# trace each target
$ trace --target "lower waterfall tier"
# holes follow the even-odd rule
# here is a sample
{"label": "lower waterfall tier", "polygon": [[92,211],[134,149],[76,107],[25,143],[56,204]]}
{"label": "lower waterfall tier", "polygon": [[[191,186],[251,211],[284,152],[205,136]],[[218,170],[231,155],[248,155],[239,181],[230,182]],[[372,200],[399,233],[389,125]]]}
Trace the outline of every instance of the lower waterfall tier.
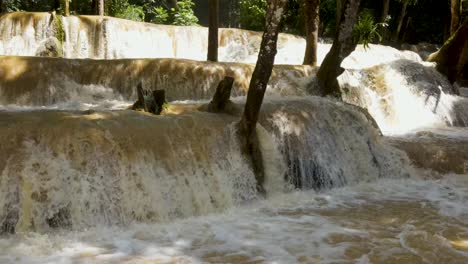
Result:
{"label": "lower waterfall tier", "polygon": [[[83,112],[48,111],[0,112],[0,135],[4,140],[0,147],[0,225],[4,232],[32,230],[43,231],[57,227],[78,228],[103,224],[128,224],[132,222],[158,222],[221,211],[257,197],[255,178],[246,159],[239,150],[233,127],[238,117],[198,112],[187,113],[180,115],[156,116],[131,111]],[[265,102],[259,130],[266,172],[265,187],[269,195],[290,190],[295,187],[305,189],[326,189],[384,177],[399,178],[408,176],[405,155],[381,142],[378,132],[361,112],[345,104],[321,98],[306,98]]]}

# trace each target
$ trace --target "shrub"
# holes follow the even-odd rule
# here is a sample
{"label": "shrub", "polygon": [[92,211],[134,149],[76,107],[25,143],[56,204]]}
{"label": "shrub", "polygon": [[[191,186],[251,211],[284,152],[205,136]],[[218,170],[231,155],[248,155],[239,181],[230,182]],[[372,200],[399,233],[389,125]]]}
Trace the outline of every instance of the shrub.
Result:
{"label": "shrub", "polygon": [[178,1],[178,10],[170,9],[173,14],[173,19],[174,17],[173,24],[176,25],[185,26],[189,26],[196,25],[198,22],[198,18],[196,17],[192,8],[195,4],[190,0],[181,0],[183,1]]}

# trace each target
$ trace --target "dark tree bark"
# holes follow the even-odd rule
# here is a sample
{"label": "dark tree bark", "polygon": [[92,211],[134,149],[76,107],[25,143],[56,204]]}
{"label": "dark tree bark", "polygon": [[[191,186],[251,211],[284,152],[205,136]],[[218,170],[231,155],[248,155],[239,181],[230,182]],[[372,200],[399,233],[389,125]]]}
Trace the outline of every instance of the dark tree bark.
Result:
{"label": "dark tree bark", "polygon": [[209,0],[210,9],[209,20],[209,26],[208,49],[207,60],[210,61],[217,62],[218,60],[218,39],[219,17],[219,0]]}
{"label": "dark tree bark", "polygon": [[177,0],[169,0],[169,3],[171,10],[172,8],[176,11],[178,11],[178,5]]}
{"label": "dark tree bark", "polygon": [[3,0],[0,0],[0,14],[5,12],[5,10]]}
{"label": "dark tree bark", "polygon": [[93,0],[92,2],[93,6],[94,14],[100,16],[104,16],[104,9],[105,5],[104,0]]}
{"label": "dark tree bark", "polygon": [[336,30],[337,32],[340,24],[340,21],[342,16],[344,5],[346,0],[336,0]]}
{"label": "dark tree bark", "polygon": [[383,4],[382,8],[382,12],[381,15],[380,22],[383,23],[385,22],[389,14],[390,0],[383,0],[382,4]]}
{"label": "dark tree bark", "polygon": [[345,0],[344,11],[340,21],[339,27],[334,39],[332,47],[330,51],[326,56],[317,74],[317,78],[319,91],[319,95],[326,96],[330,95],[341,99],[341,93],[337,77],[342,74],[344,70],[341,66],[342,61],[354,51],[357,45],[353,37],[353,29],[356,22],[361,0]]}
{"label": "dark tree bark", "polygon": [[305,0],[304,7],[305,14],[306,42],[306,48],[303,65],[309,65],[316,66],[317,62],[317,46],[318,40],[319,18],[320,0]]}
{"label": "dark tree bark", "polygon": [[165,90],[154,90],[152,93],[152,98],[151,103],[148,111],[156,115],[160,115],[163,109],[163,106],[166,101],[165,96]]}
{"label": "dark tree bark", "polygon": [[451,83],[458,81],[463,81],[466,77],[467,73],[465,73],[468,63],[468,18],[462,25],[448,41],[444,44],[440,50],[433,54],[428,58],[428,61],[437,63],[436,67],[438,71],[447,76]]}
{"label": "dark tree bark", "polygon": [[403,27],[404,19],[407,13],[407,9],[408,5],[407,3],[403,3],[402,5],[402,9],[401,10],[398,18],[398,22],[397,27],[394,34],[393,39],[396,43],[397,41],[398,43],[400,35],[402,27]]}
{"label": "dark tree bark", "polygon": [[134,108],[135,109],[141,108],[142,109],[146,112],[148,112],[148,107],[147,107],[144,95],[143,87],[141,82],[140,82],[137,87],[137,91],[138,101],[135,103]]}
{"label": "dark tree bark", "polygon": [[461,0],[451,0],[451,19],[450,34],[453,35],[457,30],[460,25],[461,5]]}
{"label": "dark tree bark", "polygon": [[230,97],[234,81],[234,78],[226,76],[219,84],[217,88],[214,96],[212,100],[208,106],[207,109],[208,112],[218,113],[223,112],[226,108],[226,107],[230,102]]}
{"label": "dark tree bark", "polygon": [[165,90],[154,90],[152,91],[144,90],[141,81],[137,87],[137,93],[138,99],[131,108],[133,110],[142,110],[146,112],[152,113],[156,115],[160,115],[163,109],[163,106],[166,101],[165,98]]}
{"label": "dark tree bark", "polygon": [[242,117],[239,123],[239,132],[242,148],[244,152],[251,157],[253,170],[255,174],[257,182],[257,187],[260,193],[264,193],[263,185],[264,179],[264,170],[262,157],[256,132],[256,127],[265,92],[271,75],[277,50],[277,43],[279,32],[280,23],[287,0],[268,0],[268,7],[266,17],[266,22],[257,63],[252,76],[248,91],[246,103]]}

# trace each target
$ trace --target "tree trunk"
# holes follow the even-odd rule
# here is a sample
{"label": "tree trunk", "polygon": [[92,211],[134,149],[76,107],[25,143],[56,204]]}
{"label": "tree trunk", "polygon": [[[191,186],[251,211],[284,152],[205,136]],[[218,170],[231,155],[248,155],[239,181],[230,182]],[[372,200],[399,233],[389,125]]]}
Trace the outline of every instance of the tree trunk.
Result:
{"label": "tree trunk", "polygon": [[266,17],[266,23],[256,66],[253,73],[249,87],[247,98],[243,115],[239,123],[239,132],[242,148],[244,152],[251,157],[252,167],[256,177],[257,183],[257,188],[260,193],[264,193],[263,185],[264,179],[264,170],[262,157],[256,132],[256,127],[260,111],[267,85],[271,75],[277,50],[277,43],[279,32],[280,23],[287,0],[268,0],[268,7]]}
{"label": "tree trunk", "polygon": [[451,0],[451,19],[450,34],[453,35],[456,31],[458,28],[460,24],[461,6],[461,0]]}
{"label": "tree trunk", "polygon": [[386,21],[389,14],[389,12],[390,0],[383,0],[382,12],[381,14],[380,23],[384,23]]}
{"label": "tree trunk", "polygon": [[343,10],[345,3],[346,0],[336,0],[336,30],[337,32],[340,24],[340,23],[343,11]]}
{"label": "tree trunk", "polygon": [[209,28],[208,49],[207,60],[210,61],[217,62],[218,60],[218,39],[219,17],[219,0],[209,0],[209,6],[210,10],[209,19]]}
{"label": "tree trunk", "polygon": [[98,15],[100,16],[104,16],[104,11],[105,7],[104,0],[99,0],[98,3]]}
{"label": "tree trunk", "polygon": [[5,12],[5,10],[3,0],[0,0],[0,14]]}
{"label": "tree trunk", "polygon": [[407,33],[411,23],[412,18],[408,16],[407,15],[406,23],[404,23],[405,26],[403,28],[402,32],[403,32],[400,39],[402,43],[405,43],[406,41]]}
{"label": "tree trunk", "polygon": [[341,66],[342,61],[354,51],[357,44],[354,40],[353,35],[353,29],[356,22],[361,0],[346,0],[344,7],[344,12],[341,18],[339,27],[334,40],[331,50],[326,56],[317,74],[317,78],[319,91],[319,95],[326,96],[330,95],[341,99],[341,93],[337,78],[338,76],[342,74],[344,70]]}
{"label": "tree trunk", "polygon": [[64,0],[64,15],[66,16],[70,16],[70,5],[69,0]]}
{"label": "tree trunk", "polygon": [[176,10],[174,11],[178,11],[178,4],[177,2],[179,1],[175,0],[170,0],[169,3],[170,4],[170,8]]}
{"label": "tree trunk", "polygon": [[306,32],[306,48],[304,60],[303,65],[309,65],[316,66],[317,62],[317,46],[318,40],[319,18],[320,0],[305,0],[305,20],[306,26],[305,24]]}
{"label": "tree trunk", "polygon": [[437,63],[436,67],[438,71],[447,76],[450,82],[453,83],[457,81],[463,81],[466,77],[467,73],[465,73],[468,63],[468,18],[463,24],[448,41],[444,44],[440,50],[434,53],[429,56],[428,61]]}
{"label": "tree trunk", "polygon": [[104,16],[104,11],[105,7],[104,0],[93,0],[92,2],[93,6],[94,14],[100,16]]}
{"label": "tree trunk", "polygon": [[407,13],[407,8],[408,4],[407,3],[403,3],[401,11],[399,16],[398,19],[397,30],[396,28],[395,33],[393,39],[396,43],[397,41],[398,43],[401,31],[401,30],[403,26],[404,19]]}

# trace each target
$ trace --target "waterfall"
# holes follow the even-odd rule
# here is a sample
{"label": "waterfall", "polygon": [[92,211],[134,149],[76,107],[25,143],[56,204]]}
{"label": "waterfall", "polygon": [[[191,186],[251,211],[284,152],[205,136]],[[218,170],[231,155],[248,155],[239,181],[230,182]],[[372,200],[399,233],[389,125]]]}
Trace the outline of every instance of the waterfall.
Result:
{"label": "waterfall", "polygon": [[[136,85],[142,81],[144,89],[165,89],[168,101],[183,100],[206,100],[211,98],[219,82],[227,75],[235,78],[233,96],[246,95],[254,65],[245,64],[200,62],[184,60],[162,59],[114,60],[84,60],[47,58],[3,57],[0,63],[0,104],[12,108],[19,106],[30,106],[69,109],[82,109],[106,107],[110,104],[121,105],[136,100]],[[299,84],[302,79],[310,75],[315,69],[309,66],[275,66],[269,86],[268,94],[285,95],[306,95],[305,91]]]}
{"label": "waterfall", "polygon": [[[49,38],[57,37],[57,32],[63,32],[63,54],[67,58],[119,59],[124,58],[176,58],[198,60],[206,60],[208,32],[207,28],[195,26],[191,27],[160,25],[136,22],[116,18],[106,17],[85,16],[55,17],[48,13],[14,13],[5,15],[0,18],[0,26],[1,38],[0,55],[11,55],[34,56],[43,43]],[[257,58],[262,35],[258,32],[234,29],[220,29],[220,60],[227,62],[238,62],[255,63]],[[301,64],[303,57],[303,52],[296,52],[305,50],[305,39],[287,34],[280,34],[278,48],[277,64]],[[60,29],[56,30],[58,24]]]}
{"label": "waterfall", "polygon": [[342,103],[317,97],[311,97],[306,100],[296,98],[284,99],[273,104],[267,104],[261,108],[266,112],[261,118],[266,124],[267,129],[272,132],[284,158],[286,166],[285,176],[294,187],[305,189],[321,189],[342,186],[359,182],[375,180],[381,177],[393,177],[400,178],[409,176],[406,166],[401,159],[405,155],[387,146],[381,140],[378,131],[362,112]]}
{"label": "waterfall", "polygon": [[[189,111],[177,115],[155,116],[125,110],[136,98],[136,86],[141,81],[145,89],[164,89],[172,106],[188,100],[198,106],[211,98],[219,82],[226,76],[234,76],[233,98],[239,109],[244,102],[261,38],[261,33],[234,29],[220,29],[220,63],[205,62],[207,30],[202,27],[182,27],[147,24],[106,17],[79,16],[55,17],[49,14],[15,13],[0,17],[1,51],[4,55],[0,61],[0,136],[4,139],[0,147],[0,228],[3,232],[35,230],[43,233],[55,228],[81,229],[94,226],[163,222],[226,211],[258,198],[255,179],[248,160],[239,149],[234,126],[240,116]],[[363,111],[349,103],[367,108],[385,134],[397,134],[429,127],[464,126],[468,124],[466,98],[458,97],[450,84],[430,65],[424,64],[416,54],[372,44],[369,50],[360,47],[342,62],[346,71],[340,78],[346,103],[311,96],[310,80],[316,73],[316,67],[297,65],[275,65],[257,129],[265,167],[267,198],[297,189],[323,190],[382,179],[407,178],[414,172],[407,155],[393,146],[408,152],[412,162],[429,166],[415,158],[413,145],[383,138],[379,130]],[[305,43],[303,38],[283,34],[279,38],[277,63],[301,64]],[[34,56],[46,41],[57,37],[57,26],[63,29],[62,49],[65,58],[21,57],[12,55]],[[330,44],[319,44],[319,57],[323,58]],[[457,166],[457,173],[465,173],[464,168]]]}
{"label": "waterfall", "polygon": [[214,115],[197,113],[176,117],[156,117],[130,112],[102,112],[88,113],[42,112],[27,112],[1,113],[1,137],[11,139],[1,144],[0,183],[0,226],[8,227],[7,223],[14,223],[16,231],[38,230],[43,231],[56,227],[68,227],[79,228],[104,224],[128,224],[134,221],[143,222],[159,222],[220,211],[256,197],[256,184],[252,173],[240,153],[236,139],[228,125],[233,120]]}
{"label": "waterfall", "polygon": [[408,60],[396,60],[389,63],[359,70],[348,70],[339,78],[344,91],[344,98],[347,102],[367,108],[371,114],[376,120],[382,130],[387,134],[395,134],[406,133],[412,130],[451,126],[468,126],[468,99],[455,95],[456,91],[444,76],[438,72],[432,65],[427,65]]}
{"label": "waterfall", "polygon": [[[31,230],[44,231],[57,227],[80,228],[97,225],[128,224],[132,222],[158,222],[221,211],[257,197],[255,178],[245,158],[240,152],[232,125],[239,117],[196,112],[175,116],[153,116],[130,111],[98,112],[42,111],[18,112],[0,112],[0,136],[6,139],[0,147],[0,222],[4,232],[13,229],[17,231]],[[363,114],[343,104],[319,98],[308,99],[274,100],[266,103],[261,119],[260,136],[266,166],[267,188],[271,193],[287,191],[295,186],[305,188],[327,188],[385,177],[407,177],[402,154],[380,141],[377,132]]]}

